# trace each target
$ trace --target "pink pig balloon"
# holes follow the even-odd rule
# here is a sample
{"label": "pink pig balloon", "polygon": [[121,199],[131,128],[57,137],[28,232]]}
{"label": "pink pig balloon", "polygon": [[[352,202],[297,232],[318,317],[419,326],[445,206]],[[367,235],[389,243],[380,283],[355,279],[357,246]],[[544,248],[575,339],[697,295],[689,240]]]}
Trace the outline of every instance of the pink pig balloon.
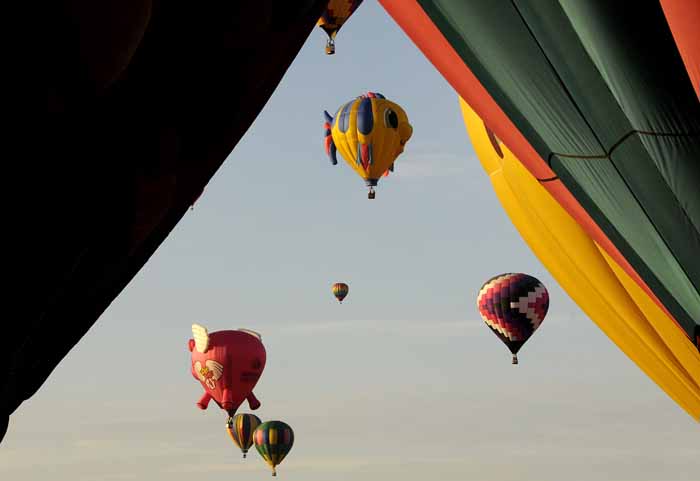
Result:
{"label": "pink pig balloon", "polygon": [[243,401],[247,399],[252,411],[261,405],[252,392],[262,373],[266,362],[266,352],[259,334],[246,329],[218,331],[209,334],[204,326],[192,324],[193,339],[188,340],[191,353],[191,373],[201,384],[205,392],[196,405],[201,409],[206,409],[211,398],[232,417]]}

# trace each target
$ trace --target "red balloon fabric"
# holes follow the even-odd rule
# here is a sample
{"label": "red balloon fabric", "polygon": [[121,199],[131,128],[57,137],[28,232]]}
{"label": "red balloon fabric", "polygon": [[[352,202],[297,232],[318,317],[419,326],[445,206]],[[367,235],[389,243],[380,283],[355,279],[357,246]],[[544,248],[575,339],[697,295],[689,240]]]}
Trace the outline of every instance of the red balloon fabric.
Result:
{"label": "red balloon fabric", "polygon": [[191,352],[191,373],[201,384],[205,392],[196,405],[201,409],[207,409],[209,403],[212,399],[232,417],[244,400],[248,400],[249,406],[253,411],[261,405],[252,392],[264,369],[266,361],[266,352],[259,334],[246,329],[217,331],[209,334],[203,326],[193,323],[192,330],[194,339],[189,339],[189,348]]}

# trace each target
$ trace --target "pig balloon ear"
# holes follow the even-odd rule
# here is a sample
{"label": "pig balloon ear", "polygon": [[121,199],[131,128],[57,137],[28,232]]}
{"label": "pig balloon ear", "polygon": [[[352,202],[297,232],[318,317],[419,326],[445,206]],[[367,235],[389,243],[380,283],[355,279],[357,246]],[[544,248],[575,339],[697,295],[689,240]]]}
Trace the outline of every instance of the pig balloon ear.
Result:
{"label": "pig balloon ear", "polygon": [[192,331],[196,350],[201,353],[206,353],[208,349],[209,345],[209,336],[206,328],[198,324],[192,324]]}
{"label": "pig balloon ear", "polygon": [[189,339],[188,343],[188,347],[190,352],[193,351],[194,347],[195,347],[195,343],[194,339]]}

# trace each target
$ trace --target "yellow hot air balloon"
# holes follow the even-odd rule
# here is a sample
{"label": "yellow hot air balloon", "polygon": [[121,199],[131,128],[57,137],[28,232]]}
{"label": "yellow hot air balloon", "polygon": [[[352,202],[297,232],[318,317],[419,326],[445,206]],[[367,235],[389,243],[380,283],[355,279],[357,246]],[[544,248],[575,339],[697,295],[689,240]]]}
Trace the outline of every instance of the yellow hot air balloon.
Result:
{"label": "yellow hot air balloon", "polygon": [[413,130],[402,107],[378,93],[370,92],[346,103],[338,109],[334,118],[325,111],[325,149],[333,165],[337,164],[336,152],[340,152],[347,163],[364,180],[369,188],[368,199],[374,199],[375,195],[373,187],[377,185],[379,178],[394,170],[394,160],[403,152],[405,144],[411,137]]}
{"label": "yellow hot air balloon", "polygon": [[335,45],[334,41],[337,34],[342,26],[359,6],[363,0],[329,0],[327,7],[316,24],[327,33],[328,39],[325,50],[327,55],[331,55],[335,53]]}

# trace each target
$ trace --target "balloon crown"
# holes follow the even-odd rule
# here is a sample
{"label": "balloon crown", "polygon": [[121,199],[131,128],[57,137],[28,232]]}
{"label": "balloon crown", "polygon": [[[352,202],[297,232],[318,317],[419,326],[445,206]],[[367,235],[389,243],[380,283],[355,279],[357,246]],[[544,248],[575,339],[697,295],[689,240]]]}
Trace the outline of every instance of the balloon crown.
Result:
{"label": "balloon crown", "polygon": [[360,96],[357,98],[372,98],[385,99],[386,97],[380,93],[372,92],[368,91],[367,93]]}

